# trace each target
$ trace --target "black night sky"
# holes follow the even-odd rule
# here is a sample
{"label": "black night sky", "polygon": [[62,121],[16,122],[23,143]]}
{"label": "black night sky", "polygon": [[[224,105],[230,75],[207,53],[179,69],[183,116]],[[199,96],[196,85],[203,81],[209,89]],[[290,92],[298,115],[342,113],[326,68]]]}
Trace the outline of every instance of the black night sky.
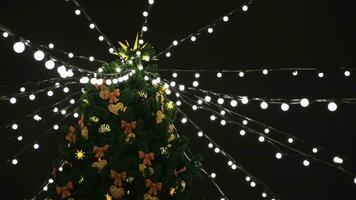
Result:
{"label": "black night sky", "polygon": [[[352,0],[254,0],[247,13],[240,13],[230,18],[229,22],[216,27],[213,34],[202,34],[195,43],[188,41],[174,49],[170,58],[162,57],[159,62],[161,69],[252,69],[298,67],[316,67],[322,69],[325,74],[324,78],[318,78],[317,71],[300,73],[296,78],[289,72],[274,72],[265,77],[260,73],[247,73],[244,78],[239,78],[235,73],[223,74],[223,78],[218,79],[215,73],[201,73],[200,88],[214,91],[253,97],[292,98],[337,98],[356,97],[356,70],[351,71],[351,77],[346,78],[341,70],[331,70],[340,67],[356,67],[356,36],[356,3]],[[356,185],[352,182],[356,176],[348,176],[333,168],[312,161],[310,166],[306,168],[302,165],[303,157],[287,157],[281,160],[275,160],[276,150],[266,143],[260,144],[253,134],[240,137],[238,127],[228,125],[222,128],[218,123],[210,121],[208,112],[194,112],[188,107],[183,105],[182,109],[198,123],[207,134],[217,142],[250,172],[262,180],[277,194],[283,199],[290,200],[356,200]],[[57,145],[63,142],[64,133],[52,132],[38,140],[41,149],[35,150],[31,147],[20,155],[18,165],[14,166],[5,162],[17,151],[28,144],[56,121],[59,117],[51,117],[38,127],[31,118],[24,120],[25,115],[30,114],[36,109],[50,104],[64,97],[63,92],[58,92],[51,101],[44,95],[38,95],[36,102],[30,102],[27,98],[19,99],[17,105],[11,105],[6,101],[0,102],[1,109],[0,120],[1,124],[16,122],[29,126],[37,126],[23,133],[24,140],[19,143],[16,139],[6,140],[17,133],[7,129],[1,129],[0,147],[1,153],[0,176],[1,200],[31,199],[37,192],[44,180],[48,179],[52,168],[52,161],[57,155]],[[30,1],[13,0],[0,2],[0,24],[34,42],[44,44],[54,43],[57,48],[109,61],[116,58],[107,53],[108,48],[103,42],[99,42],[97,33],[90,29],[85,16],[75,16],[73,3],[62,0],[42,0]],[[305,109],[298,105],[291,106],[289,112],[282,112],[279,106],[271,106],[266,110],[261,110],[258,103],[252,102],[246,105],[237,105],[236,111],[305,140],[307,145],[296,145],[310,152],[309,148],[314,144],[320,145],[337,155],[346,155],[344,167],[355,173],[356,107],[351,104],[339,104],[337,112],[329,112],[326,103],[314,104]],[[156,0],[149,18],[148,32],[145,37],[159,51],[170,45],[173,40],[182,38],[204,26],[244,3],[243,1],[229,0],[218,1],[214,0]],[[125,40],[133,41],[143,22],[142,12],[147,6],[147,2],[140,0],[118,0],[86,1],[79,1],[103,32],[114,42]],[[260,187],[251,188],[242,174],[229,168],[226,160],[208,148],[207,143],[197,138],[195,129],[187,124],[182,126],[179,122],[177,128],[191,139],[192,152],[203,154],[206,169],[217,174],[216,180],[230,200],[247,200],[262,199]],[[57,76],[56,72],[45,69],[44,64],[34,60],[31,53],[16,54],[12,49],[13,40],[0,37],[0,85],[17,84],[24,82],[41,80]],[[220,199],[219,193],[207,179],[202,182],[196,182],[193,191],[209,200]],[[178,74],[177,82],[190,85],[194,77],[194,73]],[[1,96],[17,92],[19,87],[0,87]],[[171,73],[162,73],[162,77],[172,79]],[[89,63],[86,67],[95,70],[99,67]]]}

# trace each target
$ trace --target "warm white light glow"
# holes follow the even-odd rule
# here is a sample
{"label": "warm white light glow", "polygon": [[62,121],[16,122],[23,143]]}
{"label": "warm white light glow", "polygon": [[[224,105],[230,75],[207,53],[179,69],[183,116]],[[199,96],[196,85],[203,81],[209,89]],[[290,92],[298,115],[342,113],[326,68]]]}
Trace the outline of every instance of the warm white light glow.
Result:
{"label": "warm white light glow", "polygon": [[45,66],[48,70],[52,70],[55,66],[55,62],[53,60],[49,60],[45,62]]}
{"label": "warm white light glow", "polygon": [[209,148],[212,148],[213,146],[212,142],[211,144],[210,142],[208,145]]}
{"label": "warm white light glow", "polygon": [[313,148],[312,151],[314,153],[318,153],[318,149],[317,148]]}
{"label": "warm white light glow", "polygon": [[95,24],[91,23],[89,26],[90,29],[94,29],[95,28]]}
{"label": "warm white light glow", "polygon": [[270,131],[268,128],[265,128],[264,131],[267,135]]}
{"label": "warm white light glow", "polygon": [[287,103],[283,103],[282,105],[281,103],[281,107],[282,111],[288,111],[289,109],[289,105]]}
{"label": "warm white light glow", "polygon": [[248,121],[246,120],[244,120],[242,121],[243,125],[247,125],[248,123]]}
{"label": "warm white light glow", "polygon": [[199,131],[197,135],[199,136],[197,137],[202,137],[203,136],[203,132],[201,131]]}
{"label": "warm white light glow", "polygon": [[8,32],[3,32],[3,34],[2,34],[4,38],[7,38],[9,36]]}
{"label": "warm white light glow", "polygon": [[219,78],[221,78],[222,77],[222,73],[218,72],[216,76]]}
{"label": "warm white light glow", "polygon": [[59,124],[58,126],[57,124],[53,126],[54,131],[55,130],[58,130],[59,128]]}
{"label": "warm white light glow", "polygon": [[213,28],[209,27],[211,28],[208,28],[208,33],[213,33]]}
{"label": "warm white light glow", "polygon": [[18,129],[18,125],[16,124],[12,124],[11,128],[14,130],[17,130]]}
{"label": "warm white light glow", "polygon": [[78,9],[76,9],[75,12],[76,15],[80,15],[81,13],[82,12]]}
{"label": "warm white light glow", "polygon": [[247,182],[251,181],[251,178],[248,176],[246,176],[245,179]]}
{"label": "warm white light glow", "polygon": [[244,12],[248,11],[248,6],[247,5],[244,5],[243,4],[242,9]]}
{"label": "warm white light glow", "polygon": [[342,164],[343,163],[343,159],[337,156],[336,155],[333,159],[333,162],[338,164]]}
{"label": "warm white light glow", "polygon": [[318,75],[319,78],[323,78],[324,77],[324,73],[323,72],[319,72]]}
{"label": "warm white light glow", "polygon": [[54,44],[52,43],[51,43],[47,46],[51,49],[55,48],[54,47]]}
{"label": "warm white light glow", "polygon": [[205,98],[204,98],[206,102],[210,102],[211,101],[211,97],[209,96],[205,96]]}
{"label": "warm white light glow", "polygon": [[244,77],[245,73],[244,75],[244,72],[239,72],[239,76],[242,77]]}
{"label": "warm white light glow", "polygon": [[179,75],[175,72],[173,74],[172,72],[172,77],[175,78]]}
{"label": "warm white light glow", "polygon": [[37,143],[33,145],[34,150],[35,149],[39,149],[39,143],[38,145]]}
{"label": "warm white light glow", "polygon": [[25,44],[22,42],[16,42],[13,46],[14,51],[17,53],[23,53],[25,49]]}
{"label": "warm white light glow", "polygon": [[215,148],[214,151],[215,153],[219,153],[220,151],[220,149],[219,148]]}
{"label": "warm white light glow", "polygon": [[235,100],[231,100],[230,104],[232,107],[236,107],[238,104],[239,103]]}
{"label": "warm white light glow", "polygon": [[22,141],[23,140],[23,136],[18,136],[17,139],[18,141]]}
{"label": "warm white light glow", "polygon": [[328,110],[332,112],[336,111],[337,109],[337,104],[334,102],[330,102],[328,105]]}
{"label": "warm white light glow", "polygon": [[74,56],[74,54],[72,53],[68,53],[68,57],[71,58],[75,57]]}
{"label": "warm white light glow", "polygon": [[345,77],[349,77],[351,74],[351,72],[347,70],[344,72]]}
{"label": "warm white light glow", "polygon": [[179,89],[180,91],[184,91],[185,90],[185,86],[183,85],[179,85]]}
{"label": "warm white light glow", "polygon": [[221,120],[220,124],[224,126],[226,125],[226,120]]}
{"label": "warm white light glow", "polygon": [[52,92],[51,90],[47,92],[47,94],[49,97],[53,96],[54,92],[53,94],[53,90]]}
{"label": "warm white light glow", "polygon": [[192,108],[193,110],[197,110],[197,106],[195,105],[193,105]]}
{"label": "warm white light glow", "polygon": [[297,76],[298,75],[298,71],[294,71],[292,72],[293,76]]}
{"label": "warm white light glow", "polygon": [[240,132],[239,132],[241,136],[244,136],[246,134],[245,130],[240,130]]}
{"label": "warm white light glow", "polygon": [[237,169],[237,165],[236,164],[232,164],[231,167],[234,171],[235,170]]}
{"label": "warm white light glow", "polygon": [[222,98],[218,98],[217,102],[219,103],[217,104],[221,104],[220,105],[224,103],[224,99]]}
{"label": "warm white light glow", "polygon": [[192,36],[191,39],[192,42],[195,42],[197,38],[195,37],[197,36]]}
{"label": "warm white light glow", "polygon": [[282,158],[282,154],[278,152],[279,153],[275,153],[277,154],[275,155],[277,159],[281,159]]}
{"label": "warm white light glow", "polygon": [[90,56],[89,59],[89,61],[93,62],[95,60],[93,56]]}
{"label": "warm white light glow", "polygon": [[309,166],[310,164],[310,162],[308,160],[304,160],[303,163],[304,166]]}
{"label": "warm white light glow", "polygon": [[241,100],[242,104],[247,104],[249,101],[248,97],[243,97]]}
{"label": "warm white light glow", "polygon": [[25,87],[21,87],[20,90],[20,92],[25,92],[26,90],[26,88]]}
{"label": "warm white light glow", "polygon": [[150,0],[148,1],[150,5],[154,4],[154,0]]}
{"label": "warm white light glow", "polygon": [[264,142],[265,141],[265,137],[261,136],[259,138],[259,142]]}
{"label": "warm white light glow", "polygon": [[256,185],[256,183],[252,181],[251,183],[250,181],[250,186],[253,187],[257,186]]}
{"label": "warm white light glow", "polygon": [[228,16],[224,16],[223,19],[224,22],[226,22],[230,19],[229,18]]}
{"label": "warm white light glow", "polygon": [[175,40],[171,43],[175,46],[179,45],[178,44],[178,41],[176,40]]}
{"label": "warm white light glow", "polygon": [[176,100],[176,104],[177,106],[181,106],[182,103],[180,103],[182,102],[178,100],[177,102]]}
{"label": "warm white light glow", "polygon": [[63,90],[64,93],[68,93],[69,92],[69,88],[68,87],[64,87]]}
{"label": "warm white light glow", "polygon": [[29,100],[33,101],[34,99],[35,101],[36,96],[34,94],[30,94],[32,95],[29,95]]}
{"label": "warm white light glow", "polygon": [[263,198],[266,198],[267,196],[267,194],[263,192],[262,195]]}
{"label": "warm white light glow", "polygon": [[200,76],[200,74],[199,73],[195,73],[194,77],[195,75],[195,78],[199,78]]}
{"label": "warm white light glow", "polygon": [[13,166],[14,165],[18,164],[18,160],[17,159],[13,159],[12,162]]}
{"label": "warm white light glow", "polygon": [[199,82],[197,81],[193,81],[192,85],[194,86],[192,87],[198,87],[199,86]]}
{"label": "warm white light glow", "polygon": [[103,41],[104,39],[104,38],[101,34],[98,38],[99,41]]}
{"label": "warm white light glow", "polygon": [[185,118],[185,117],[181,119],[181,122],[184,124],[188,121],[187,118]]}
{"label": "warm white light glow", "polygon": [[212,121],[216,120],[216,116],[212,115],[210,117],[211,122]]}
{"label": "warm white light glow", "polygon": [[145,11],[142,13],[144,17],[147,17],[148,16],[148,12],[146,11]]}
{"label": "warm white light glow", "polygon": [[215,173],[211,173],[211,178],[216,178],[216,174]]}
{"label": "warm white light glow", "polygon": [[292,138],[288,138],[288,143],[293,143],[294,141],[294,139]]}
{"label": "warm white light glow", "polygon": [[308,99],[306,98],[304,98],[300,100],[300,104],[302,107],[306,107],[309,106],[310,103]]}
{"label": "warm white light glow", "polygon": [[9,98],[11,99],[9,100],[11,104],[15,104],[17,101],[18,100],[14,97],[11,97],[13,98]]}
{"label": "warm white light glow", "polygon": [[267,75],[269,71],[267,69],[263,69],[262,73],[265,75]]}
{"label": "warm white light glow", "polygon": [[268,107],[268,103],[264,101],[262,103],[261,101],[260,107],[263,109],[267,109]]}

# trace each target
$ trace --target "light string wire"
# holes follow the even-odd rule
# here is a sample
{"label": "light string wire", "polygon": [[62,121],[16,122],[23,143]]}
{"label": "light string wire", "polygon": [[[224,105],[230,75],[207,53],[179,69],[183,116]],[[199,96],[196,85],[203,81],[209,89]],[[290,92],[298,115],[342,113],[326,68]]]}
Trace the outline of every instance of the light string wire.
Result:
{"label": "light string wire", "polygon": [[[231,100],[240,100],[240,101],[244,98],[248,97],[249,101],[264,101],[268,103],[275,104],[289,103],[290,104],[300,104],[300,103],[303,98],[275,98],[257,97],[253,97],[236,95],[230,94],[220,93],[212,91],[199,88],[192,87],[188,87],[187,89],[198,92],[201,92],[207,95],[213,95],[219,97],[220,97]],[[335,100],[339,103],[354,104],[356,104],[356,98],[318,98],[316,99],[308,99],[308,102],[313,103],[321,103],[330,102]]]}
{"label": "light string wire", "polygon": [[[31,146],[37,141],[41,138],[43,137],[53,130],[53,127],[51,127],[49,128],[41,134],[38,136],[33,140],[14,154],[8,159],[7,159],[6,163],[10,162],[12,158],[13,159],[19,157],[20,153],[21,154],[27,149]],[[58,124],[60,124],[67,118],[72,115],[73,111],[72,111],[68,113],[63,117],[63,118],[59,120]]]}
{"label": "light string wire", "polygon": [[101,30],[98,26],[92,19],[88,14],[86,11],[77,0],[72,0],[72,1],[76,6],[84,15],[88,21],[89,23],[93,24],[95,29],[103,38],[107,44],[113,51],[110,53],[116,52],[117,54],[118,50],[115,46]]}
{"label": "light string wire", "polygon": [[155,0],[148,0],[148,6],[147,10],[146,10],[143,12],[144,20],[140,33],[140,40],[139,42],[143,44],[144,43],[143,38],[145,32],[147,32],[148,26],[147,28],[148,24],[148,17],[150,16],[152,7],[153,7],[154,1]]}
{"label": "light string wire", "polygon": [[[39,49],[44,49],[48,51],[52,51],[63,54],[69,57],[70,58],[75,58],[92,62],[97,62],[101,64],[106,64],[107,62],[103,60],[95,58],[94,60],[91,60],[91,58],[86,56],[78,55],[75,54],[69,51],[64,50],[53,47],[55,46],[51,43],[47,46],[42,44],[36,43]],[[10,31],[10,29],[0,24],[0,30],[5,32],[14,39],[15,37],[20,38],[24,38],[18,34],[14,33],[15,32]],[[28,41],[25,42],[29,43]],[[54,46],[50,46],[50,45],[52,45]]]}
{"label": "light string wire", "polygon": [[[353,176],[354,176],[354,174],[340,166],[337,166],[326,161],[318,158],[308,153],[303,152],[303,151],[298,149],[295,147],[290,146],[284,143],[272,138],[268,135],[261,132],[257,131],[238,122],[225,116],[220,115],[219,112],[215,110],[215,113],[226,119],[232,124],[242,127],[248,131],[248,132],[253,133],[259,136],[262,136],[273,143],[299,154],[307,158],[310,158],[322,164],[329,166],[338,170],[348,175]],[[213,105],[225,110],[226,108],[211,102],[208,102],[208,104],[213,104]],[[194,96],[202,100],[204,99],[195,95]],[[206,110],[210,111],[214,111],[210,109],[208,109]],[[182,93],[186,93],[183,90]],[[288,157],[288,154],[284,154],[287,155]]]}
{"label": "light string wire", "polygon": [[[192,37],[194,36],[195,37],[200,35],[204,32],[206,32],[209,28],[213,28],[218,25],[224,22],[227,22],[224,20],[228,19],[226,20],[230,19],[227,17],[230,17],[236,14],[242,9],[241,6],[238,7],[232,10],[225,16],[221,17],[217,19],[211,23],[207,25],[206,25],[195,32],[188,35],[178,40],[176,44],[172,44],[170,45],[166,48],[160,51],[157,55],[157,57],[159,57],[163,54],[169,52],[171,49],[187,40]],[[252,4],[253,0],[249,0],[246,4],[243,4],[243,6],[248,6]]]}
{"label": "light string wire", "polygon": [[[56,77],[54,78],[50,78],[42,80],[36,81],[31,81],[25,82],[18,84],[12,84],[0,85],[0,89],[3,88],[20,87],[22,87],[30,85],[36,85],[36,87],[41,85],[42,84],[49,83],[53,83],[60,80],[63,80],[63,78]],[[65,79],[68,80],[72,80],[69,78]]]}

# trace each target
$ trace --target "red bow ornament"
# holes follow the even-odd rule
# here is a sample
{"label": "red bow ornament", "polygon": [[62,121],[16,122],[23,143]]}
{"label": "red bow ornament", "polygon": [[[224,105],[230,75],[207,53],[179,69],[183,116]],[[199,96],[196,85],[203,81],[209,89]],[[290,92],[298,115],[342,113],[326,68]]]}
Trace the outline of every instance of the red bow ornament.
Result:
{"label": "red bow ornament", "polygon": [[120,90],[118,89],[116,89],[111,92],[110,91],[108,88],[104,88],[103,90],[102,88],[99,94],[100,97],[105,100],[109,99],[109,103],[114,103],[118,102],[118,98],[120,95]]}
{"label": "red bow ornament", "polygon": [[119,186],[117,187],[122,187],[122,181],[125,181],[127,178],[127,173],[125,171],[120,173],[119,173],[114,170],[110,170],[110,178],[113,179],[114,179],[114,185]]}
{"label": "red bow ornament", "polygon": [[56,189],[57,194],[63,199],[67,198],[71,196],[71,192],[69,191],[73,190],[73,184],[71,181],[69,182],[64,186],[63,187],[57,186]]}
{"label": "red bow ornament", "polygon": [[124,130],[124,133],[128,135],[128,134],[132,133],[132,129],[136,129],[137,123],[136,121],[128,122],[127,122],[124,120],[122,120],[121,123],[121,128],[125,129]]}
{"label": "red bow ornament", "polygon": [[162,184],[161,182],[155,183],[153,183],[150,179],[146,179],[146,187],[149,188],[149,189],[148,193],[153,196],[157,196],[159,191],[163,190],[162,189]]}
{"label": "red bow ornament", "polygon": [[101,158],[104,157],[105,153],[108,151],[109,147],[109,145],[105,145],[102,147],[94,146],[93,149],[93,153],[95,153],[95,157],[97,158]]}
{"label": "red bow ornament", "polygon": [[149,166],[153,164],[150,162],[154,160],[154,154],[153,152],[146,154],[142,151],[139,151],[138,154],[139,154],[139,158],[142,159],[143,159],[143,163],[144,165],[148,165]]}
{"label": "red bow ornament", "polygon": [[69,131],[68,133],[65,137],[65,139],[69,141],[71,143],[75,143],[76,141],[76,135],[75,133],[76,129],[72,126],[69,127]]}

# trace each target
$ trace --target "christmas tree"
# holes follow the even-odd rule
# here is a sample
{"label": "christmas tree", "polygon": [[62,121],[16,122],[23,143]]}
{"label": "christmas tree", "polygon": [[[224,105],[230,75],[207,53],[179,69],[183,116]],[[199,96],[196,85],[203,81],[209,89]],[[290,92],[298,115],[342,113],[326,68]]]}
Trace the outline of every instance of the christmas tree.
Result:
{"label": "christmas tree", "polygon": [[122,199],[148,200],[169,199],[193,199],[189,194],[193,179],[200,178],[200,157],[187,154],[187,146],[188,140],[183,136],[179,136],[173,123],[176,117],[176,109],[173,103],[166,96],[168,85],[154,79],[157,69],[154,56],[155,52],[152,46],[148,43],[140,45],[136,37],[134,45],[120,43],[120,48],[116,54],[121,58],[106,64],[102,67],[96,78],[90,80],[80,80],[88,83],[83,89],[78,110],[81,117],[78,123],[75,123],[64,128],[66,144],[59,146],[60,156],[54,161],[53,176],[54,183],[48,190],[49,199],[78,199],[82,200],[91,199],[99,200]]}

